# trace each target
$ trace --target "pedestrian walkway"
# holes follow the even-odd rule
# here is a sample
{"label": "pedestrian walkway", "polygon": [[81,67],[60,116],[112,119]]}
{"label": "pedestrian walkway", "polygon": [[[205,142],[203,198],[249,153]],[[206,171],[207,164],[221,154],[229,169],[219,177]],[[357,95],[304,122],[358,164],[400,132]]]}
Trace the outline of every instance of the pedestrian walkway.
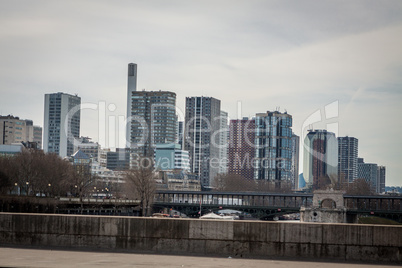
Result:
{"label": "pedestrian walkway", "polygon": [[341,268],[339,267],[361,268],[365,267],[376,268],[384,267],[384,265],[350,264],[342,263],[306,262],[297,261],[241,259],[228,257],[224,258],[184,256],[122,253],[98,252],[60,250],[38,249],[4,248],[0,247],[0,267],[72,267],[76,268],[85,267],[173,267],[207,267],[222,268],[226,267],[235,268],[255,267],[284,268],[294,267],[301,268]]}

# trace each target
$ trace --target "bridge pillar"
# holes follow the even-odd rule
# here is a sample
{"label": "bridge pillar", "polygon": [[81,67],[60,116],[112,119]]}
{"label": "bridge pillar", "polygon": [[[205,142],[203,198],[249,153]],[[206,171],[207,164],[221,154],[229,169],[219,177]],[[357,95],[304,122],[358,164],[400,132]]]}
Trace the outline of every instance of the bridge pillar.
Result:
{"label": "bridge pillar", "polygon": [[302,222],[315,222],[338,223],[347,223],[346,210],[344,204],[343,191],[329,190],[317,190],[313,192],[313,203],[311,207],[302,206],[300,210],[300,218]]}

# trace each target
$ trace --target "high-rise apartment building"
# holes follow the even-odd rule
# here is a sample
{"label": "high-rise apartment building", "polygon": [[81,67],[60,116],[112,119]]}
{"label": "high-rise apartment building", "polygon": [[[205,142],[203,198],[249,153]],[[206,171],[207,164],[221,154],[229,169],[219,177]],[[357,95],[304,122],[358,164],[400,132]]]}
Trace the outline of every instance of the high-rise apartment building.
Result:
{"label": "high-rise apartment building", "polygon": [[209,187],[213,186],[213,180],[218,173],[220,164],[219,154],[220,134],[219,136],[220,120],[220,100],[210,97],[187,97],[186,100],[185,125],[185,150],[189,151],[191,171],[199,176],[202,187]]}
{"label": "high-rise apartment building", "polygon": [[175,108],[176,102],[176,93],[165,91],[132,91],[131,100],[131,121],[130,125],[131,129],[130,136],[130,147],[134,157],[153,157],[154,153],[155,144],[171,143],[175,143],[176,139],[176,112]]}
{"label": "high-rise apartment building", "polygon": [[219,171],[217,171],[221,174],[225,174],[228,173],[228,113],[224,111],[221,111],[220,114],[221,118],[220,119],[219,140],[219,160],[220,158],[219,165]]}
{"label": "high-rise apartment building", "polygon": [[357,169],[358,147],[358,139],[351,137],[345,136],[347,137],[338,137],[338,171],[339,179],[343,182],[350,182],[354,181],[357,177]]}
{"label": "high-rise apartment building", "polygon": [[269,111],[265,113],[257,113],[255,119],[255,126],[256,130],[255,137],[255,153],[254,174],[254,178],[260,180],[266,180],[277,183],[284,182],[290,182],[292,179],[291,165],[292,155],[292,128],[292,116],[286,112],[284,114],[277,111],[271,112]]}
{"label": "high-rise apartment building", "polygon": [[44,151],[58,154],[61,157],[71,156],[75,151],[78,144],[78,140],[80,133],[80,114],[81,98],[77,96],[59,92],[60,93],[45,94],[44,128],[43,147]]}
{"label": "high-rise apartment building", "polygon": [[255,140],[255,123],[254,119],[243,118],[238,120],[230,120],[229,131],[228,165],[228,174],[236,174],[246,179],[254,179],[254,174],[253,161],[255,154],[255,148],[254,144]]}
{"label": "high-rise apartment building", "polygon": [[293,133],[292,135],[291,142],[292,142],[291,147],[292,152],[291,169],[292,184],[292,188],[295,189],[299,188],[299,153],[300,137]]}
{"label": "high-rise apartment building", "polygon": [[132,92],[136,92],[137,84],[137,64],[133,63],[129,63],[128,66],[128,72],[127,93],[127,114],[126,121],[127,119],[126,128],[126,147],[130,148],[131,134],[131,128],[132,118],[131,120],[132,112]]}
{"label": "high-rise apartment building", "polygon": [[378,166],[377,179],[377,193],[384,193],[385,191],[385,187],[386,167],[384,166]]}
{"label": "high-rise apartment building", "polygon": [[331,183],[336,183],[338,180],[338,147],[337,140],[334,133],[323,130],[309,130],[304,142],[303,174],[307,184],[312,185],[314,190],[322,188]]}

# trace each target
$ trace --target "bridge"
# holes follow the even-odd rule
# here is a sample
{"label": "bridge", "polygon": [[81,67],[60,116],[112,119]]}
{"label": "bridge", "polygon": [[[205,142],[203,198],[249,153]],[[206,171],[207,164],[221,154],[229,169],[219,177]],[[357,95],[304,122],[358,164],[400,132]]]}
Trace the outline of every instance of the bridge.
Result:
{"label": "bridge", "polygon": [[402,223],[402,196],[383,196],[379,195],[373,196],[358,196],[344,195],[345,206],[347,209],[347,214],[352,215],[358,215],[356,214],[365,215],[375,215],[381,217],[388,218]]}
{"label": "bridge", "polygon": [[[200,210],[202,215],[210,211],[216,211],[222,209],[231,209],[248,213],[257,218],[268,219],[276,215],[286,214],[299,212],[301,207],[312,207],[313,194],[295,193],[284,194],[280,193],[232,192],[215,192],[175,191],[158,191],[155,195],[154,210],[171,209],[176,210],[191,217],[198,217]],[[373,215],[390,218],[402,222],[402,196],[361,196],[343,195],[344,203],[347,210],[347,214],[353,215],[360,214]]]}
{"label": "bridge", "polygon": [[[181,212],[190,217],[199,217],[199,211],[203,215],[211,211],[217,211],[223,209],[230,209],[243,212],[259,219],[270,219],[279,215],[299,212],[301,207],[312,208],[313,194],[295,193],[287,193],[231,192],[191,191],[163,191],[155,192],[153,208],[155,212],[171,209]],[[0,199],[0,212],[52,213],[73,214],[117,215],[140,216],[140,200],[84,198],[81,202],[79,198],[55,198],[4,196]],[[388,218],[402,223],[402,196],[361,196],[343,195],[343,202],[348,214],[352,218],[356,215],[373,215]]]}

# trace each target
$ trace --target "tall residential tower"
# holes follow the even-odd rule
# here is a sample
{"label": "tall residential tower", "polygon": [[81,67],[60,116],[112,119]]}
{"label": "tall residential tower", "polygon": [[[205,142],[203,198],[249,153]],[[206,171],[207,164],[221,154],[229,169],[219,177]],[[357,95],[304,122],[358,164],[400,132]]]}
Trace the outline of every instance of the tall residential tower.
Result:
{"label": "tall residential tower", "polygon": [[129,141],[131,145],[131,149],[133,153],[140,157],[153,157],[156,144],[176,143],[176,117],[175,113],[176,97],[176,93],[165,91],[133,91],[131,94],[131,121],[130,126],[131,128]]}
{"label": "tall residential tower", "polygon": [[136,92],[137,84],[137,64],[133,63],[129,63],[128,66],[128,73],[127,94],[127,114],[126,121],[127,119],[126,130],[126,146],[130,148],[131,132],[131,128],[132,104],[132,92]]}
{"label": "tall residential tower", "polygon": [[219,139],[219,157],[220,161],[219,166],[219,173],[222,174],[227,174],[228,172],[228,135],[229,131],[228,126],[228,113],[224,111],[219,112],[221,116],[220,120]]}
{"label": "tall residential tower", "polygon": [[255,123],[254,119],[250,119],[246,118],[235,120],[230,120],[229,130],[230,129],[228,156],[228,174],[236,174],[244,178],[250,180],[254,179],[254,174],[253,161],[255,154],[255,148],[254,144],[255,138]]}
{"label": "tall residential tower", "polygon": [[293,133],[292,136],[291,140],[292,142],[291,149],[292,147],[292,163],[291,167],[292,183],[292,188],[295,189],[299,188],[299,151],[300,137]]}
{"label": "tall residential tower", "polygon": [[291,170],[292,166],[292,128],[292,115],[285,113],[281,113],[277,111],[268,111],[265,113],[260,113],[256,114],[255,123],[256,132],[255,133],[255,152],[254,179],[267,180],[275,183],[281,187],[279,183],[292,181],[292,174]]}
{"label": "tall residential tower", "polygon": [[210,97],[187,97],[186,100],[185,125],[185,150],[189,151],[191,171],[199,176],[202,186],[207,188],[213,186],[213,180],[218,173],[220,164],[219,153],[220,135],[219,135],[221,112],[220,108],[221,106],[220,100]]}
{"label": "tall residential tower", "polygon": [[358,150],[358,139],[351,137],[345,136],[347,137],[338,137],[338,173],[339,177],[342,182],[353,182],[357,177],[358,170],[357,166]]}
{"label": "tall residential tower", "polygon": [[81,98],[77,96],[59,92],[60,93],[45,94],[44,128],[43,139],[43,147],[44,151],[58,154],[61,157],[71,156],[75,151],[80,133],[80,116]]}
{"label": "tall residential tower", "polygon": [[313,190],[318,189],[325,188],[325,186],[338,181],[338,147],[337,140],[334,133],[323,130],[310,130],[304,141],[303,175],[307,183],[313,187]]}

